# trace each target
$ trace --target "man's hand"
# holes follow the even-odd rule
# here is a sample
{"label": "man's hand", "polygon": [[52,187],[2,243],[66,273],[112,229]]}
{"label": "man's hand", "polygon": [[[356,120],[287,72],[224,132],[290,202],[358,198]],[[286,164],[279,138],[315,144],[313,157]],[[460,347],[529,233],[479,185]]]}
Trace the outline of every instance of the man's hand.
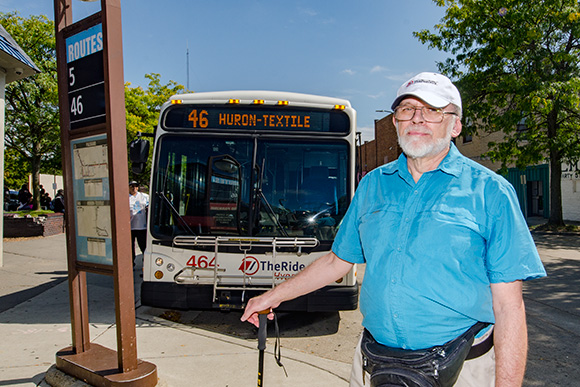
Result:
{"label": "man's hand", "polygon": [[250,299],[247,305],[241,318],[241,321],[247,321],[251,323],[257,327],[259,327],[259,320],[258,316],[259,312],[267,310],[271,311],[267,316],[269,320],[273,320],[274,314],[271,310],[278,306],[279,306],[280,302],[273,302],[269,299],[273,298],[271,294],[273,290],[257,297]]}

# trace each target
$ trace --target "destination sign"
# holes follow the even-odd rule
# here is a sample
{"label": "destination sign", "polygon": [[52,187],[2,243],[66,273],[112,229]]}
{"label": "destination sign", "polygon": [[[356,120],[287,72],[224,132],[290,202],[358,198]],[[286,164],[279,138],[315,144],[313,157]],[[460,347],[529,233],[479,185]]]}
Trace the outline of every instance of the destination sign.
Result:
{"label": "destination sign", "polygon": [[163,122],[166,130],[202,129],[245,130],[270,131],[325,132],[340,133],[344,134],[348,133],[350,128],[348,115],[340,110],[302,109],[287,107],[263,106],[195,105],[183,105],[174,105],[176,106],[167,109]]}

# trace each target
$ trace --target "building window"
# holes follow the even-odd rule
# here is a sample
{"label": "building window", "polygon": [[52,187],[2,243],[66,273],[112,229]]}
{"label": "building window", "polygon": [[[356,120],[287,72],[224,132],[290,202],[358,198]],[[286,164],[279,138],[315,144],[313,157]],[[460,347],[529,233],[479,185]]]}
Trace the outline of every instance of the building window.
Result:
{"label": "building window", "polygon": [[467,134],[463,135],[463,144],[470,143],[472,142],[473,138],[474,137],[470,134]]}
{"label": "building window", "polygon": [[526,123],[526,118],[524,117],[517,123],[516,128],[517,132],[523,132],[527,130],[528,129]]}

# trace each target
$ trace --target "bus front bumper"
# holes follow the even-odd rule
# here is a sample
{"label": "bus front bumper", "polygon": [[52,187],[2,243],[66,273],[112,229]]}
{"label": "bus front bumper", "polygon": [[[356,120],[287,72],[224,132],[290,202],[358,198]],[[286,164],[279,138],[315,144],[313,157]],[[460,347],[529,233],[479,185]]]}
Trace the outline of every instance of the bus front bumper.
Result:
{"label": "bus front bumper", "polygon": [[[213,285],[187,285],[164,282],[143,282],[141,286],[141,304],[153,307],[184,310],[243,309],[249,299],[264,292],[249,289],[244,290],[218,290],[216,303],[213,299]],[[282,303],[276,310],[282,312],[296,311],[311,312],[324,312],[344,310],[357,310],[359,289],[358,283],[353,286],[328,286],[292,300]]]}

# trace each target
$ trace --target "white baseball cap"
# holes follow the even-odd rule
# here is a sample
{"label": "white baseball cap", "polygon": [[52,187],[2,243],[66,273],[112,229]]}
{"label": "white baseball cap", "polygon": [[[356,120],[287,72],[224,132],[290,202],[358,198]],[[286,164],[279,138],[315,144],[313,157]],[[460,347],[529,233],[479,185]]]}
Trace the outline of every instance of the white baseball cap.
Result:
{"label": "white baseball cap", "polygon": [[451,103],[456,105],[462,108],[461,96],[458,90],[452,82],[445,76],[441,74],[428,72],[418,74],[401,85],[397,92],[397,96],[391,107],[394,110],[405,97],[416,97],[436,108],[442,108]]}

